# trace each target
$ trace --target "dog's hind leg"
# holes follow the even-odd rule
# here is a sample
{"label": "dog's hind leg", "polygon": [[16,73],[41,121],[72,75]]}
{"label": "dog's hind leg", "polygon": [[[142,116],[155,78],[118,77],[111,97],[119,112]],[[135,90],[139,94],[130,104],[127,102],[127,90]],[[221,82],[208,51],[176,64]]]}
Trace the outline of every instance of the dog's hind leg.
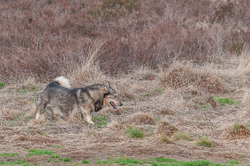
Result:
{"label": "dog's hind leg", "polygon": [[83,107],[80,107],[83,115],[84,115],[84,116],[86,120],[89,124],[94,124],[94,121],[93,123],[92,118],[91,109]]}
{"label": "dog's hind leg", "polygon": [[65,122],[67,122],[62,119],[63,115],[62,110],[58,105],[57,107],[53,107],[52,109],[53,113],[53,115],[58,121],[62,123]]}
{"label": "dog's hind leg", "polygon": [[36,119],[39,119],[41,114],[45,111],[43,111],[46,107],[46,103],[42,96],[41,92],[39,95],[38,93],[36,104],[36,111],[35,109],[36,115]]}

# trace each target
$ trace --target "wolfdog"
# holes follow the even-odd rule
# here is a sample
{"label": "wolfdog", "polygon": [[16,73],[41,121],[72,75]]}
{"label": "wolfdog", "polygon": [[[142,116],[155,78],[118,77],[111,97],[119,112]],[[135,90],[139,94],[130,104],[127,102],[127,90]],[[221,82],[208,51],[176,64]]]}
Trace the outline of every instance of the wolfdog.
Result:
{"label": "wolfdog", "polygon": [[73,122],[73,116],[80,110],[86,121],[90,124],[94,124],[92,120],[92,112],[96,112],[104,107],[109,106],[113,108],[113,109],[117,109],[118,106],[122,106],[122,103],[118,100],[118,95],[115,90],[111,87],[109,81],[105,85],[101,84],[96,84],[82,88],[78,88],[70,89],[71,87],[68,79],[62,76],[57,78],[48,84],[44,91],[38,94],[36,102],[36,119],[39,119],[40,115],[44,113],[46,108],[59,120],[63,120],[60,118],[70,117]]}

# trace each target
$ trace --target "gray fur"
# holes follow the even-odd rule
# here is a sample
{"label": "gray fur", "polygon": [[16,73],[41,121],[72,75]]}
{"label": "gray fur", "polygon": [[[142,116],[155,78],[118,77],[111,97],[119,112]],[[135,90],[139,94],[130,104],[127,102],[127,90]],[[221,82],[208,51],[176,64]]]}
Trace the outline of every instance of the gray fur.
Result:
{"label": "gray fur", "polygon": [[67,117],[72,117],[72,113],[76,112],[76,110],[81,111],[88,123],[93,124],[91,113],[94,111],[96,112],[100,110],[103,106],[103,100],[106,95],[115,95],[116,91],[110,87],[110,84],[108,83],[105,85],[100,84],[96,84],[82,88],[69,89],[64,87],[60,85],[60,82],[54,81],[48,84],[44,91],[38,94],[36,104],[36,110],[37,114],[36,118],[39,118],[39,115],[44,113],[46,109],[50,110],[58,120],[59,119]]}

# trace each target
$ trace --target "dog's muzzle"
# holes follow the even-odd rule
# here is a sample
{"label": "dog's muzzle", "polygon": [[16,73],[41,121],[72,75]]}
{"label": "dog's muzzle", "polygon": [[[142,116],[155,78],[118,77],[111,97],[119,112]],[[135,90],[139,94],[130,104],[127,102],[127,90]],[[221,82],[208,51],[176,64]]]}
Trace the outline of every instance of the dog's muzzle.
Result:
{"label": "dog's muzzle", "polygon": [[113,109],[117,109],[117,107],[115,103],[111,101],[110,104],[113,108]]}

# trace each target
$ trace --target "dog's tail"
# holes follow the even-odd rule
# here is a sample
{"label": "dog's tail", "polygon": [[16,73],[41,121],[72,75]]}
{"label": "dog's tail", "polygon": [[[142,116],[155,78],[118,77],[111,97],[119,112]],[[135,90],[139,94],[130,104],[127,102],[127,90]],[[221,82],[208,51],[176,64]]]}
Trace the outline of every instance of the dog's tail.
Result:
{"label": "dog's tail", "polygon": [[71,88],[70,82],[69,81],[66,77],[62,76],[58,77],[53,81],[57,82],[60,86],[67,88]]}

